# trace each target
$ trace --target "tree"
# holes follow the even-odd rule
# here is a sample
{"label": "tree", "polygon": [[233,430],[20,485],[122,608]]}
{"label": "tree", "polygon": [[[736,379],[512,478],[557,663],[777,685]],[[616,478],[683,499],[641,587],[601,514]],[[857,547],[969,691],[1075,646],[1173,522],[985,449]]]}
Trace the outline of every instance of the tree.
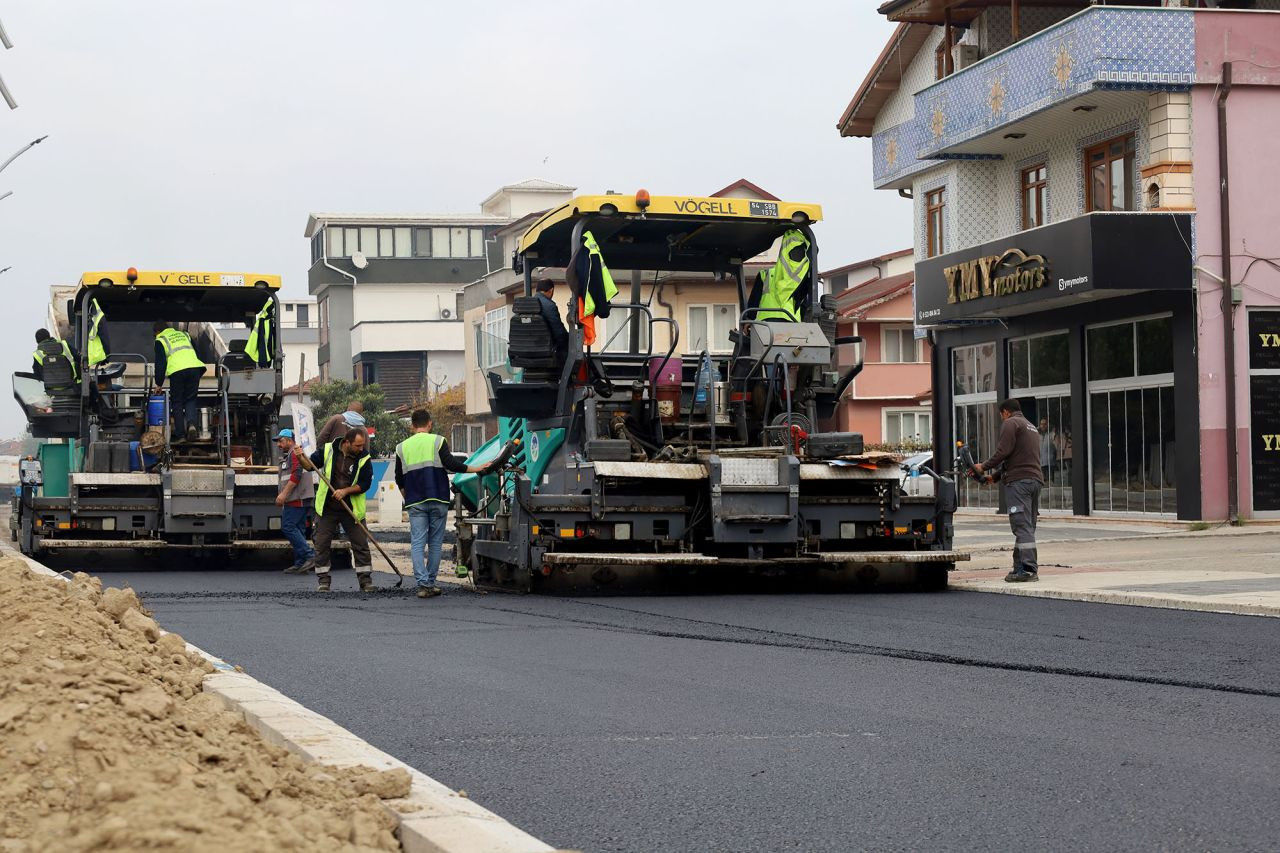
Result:
{"label": "tree", "polygon": [[398,443],[408,436],[410,430],[401,422],[399,413],[386,411],[385,395],[379,384],[361,385],[353,381],[334,380],[312,386],[309,392],[312,402],[312,412],[318,426],[331,416],[346,410],[350,401],[357,400],[363,404],[366,425],[375,431],[370,452],[376,455],[390,455]]}
{"label": "tree", "polygon": [[415,399],[411,408],[425,408],[431,413],[434,424],[434,431],[448,440],[452,440],[452,430],[455,425],[467,423],[465,385],[460,384],[436,394],[428,399]]}

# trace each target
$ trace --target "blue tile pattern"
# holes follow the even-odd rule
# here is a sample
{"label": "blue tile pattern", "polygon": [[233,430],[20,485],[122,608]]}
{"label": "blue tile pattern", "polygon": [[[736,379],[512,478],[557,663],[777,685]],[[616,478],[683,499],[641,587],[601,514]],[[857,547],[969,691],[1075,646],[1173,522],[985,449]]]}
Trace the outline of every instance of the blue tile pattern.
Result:
{"label": "blue tile pattern", "polygon": [[[1012,46],[919,91],[914,97],[914,117],[873,135],[873,183],[881,188],[936,165],[938,159],[985,159],[994,155],[944,153],[947,147],[959,145],[1083,93],[1097,89],[1186,91],[1195,81],[1195,12],[1185,8],[1111,8],[1095,6],[1037,33]],[[917,56],[915,62],[933,61],[931,56]]]}

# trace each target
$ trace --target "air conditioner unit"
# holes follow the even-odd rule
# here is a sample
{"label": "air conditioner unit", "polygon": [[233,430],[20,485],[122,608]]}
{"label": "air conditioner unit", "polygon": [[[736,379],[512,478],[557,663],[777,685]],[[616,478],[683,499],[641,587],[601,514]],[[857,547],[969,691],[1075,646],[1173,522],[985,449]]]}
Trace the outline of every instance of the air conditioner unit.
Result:
{"label": "air conditioner unit", "polygon": [[952,47],[954,67],[956,71],[963,69],[978,62],[981,58],[978,46],[966,44],[958,44]]}
{"label": "air conditioner unit", "polygon": [[447,308],[440,309],[440,314],[441,318],[447,320],[452,318],[453,314],[451,310]]}

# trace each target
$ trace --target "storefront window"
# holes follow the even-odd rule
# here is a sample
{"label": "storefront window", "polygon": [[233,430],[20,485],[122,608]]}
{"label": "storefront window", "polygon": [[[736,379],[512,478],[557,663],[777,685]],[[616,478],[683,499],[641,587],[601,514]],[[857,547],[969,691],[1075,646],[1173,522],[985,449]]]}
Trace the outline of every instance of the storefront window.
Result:
{"label": "storefront window", "polygon": [[1176,510],[1172,330],[1171,317],[1165,316],[1090,328],[1086,330],[1089,407],[1091,497],[1094,511],[1109,512],[1172,514]]}

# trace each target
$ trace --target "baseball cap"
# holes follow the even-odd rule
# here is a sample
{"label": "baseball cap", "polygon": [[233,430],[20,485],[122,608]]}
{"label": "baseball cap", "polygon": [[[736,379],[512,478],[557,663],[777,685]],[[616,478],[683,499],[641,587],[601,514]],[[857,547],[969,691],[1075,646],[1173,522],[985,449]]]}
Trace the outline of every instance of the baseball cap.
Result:
{"label": "baseball cap", "polygon": [[288,428],[280,430],[278,434],[272,440],[277,440],[284,438],[294,439],[295,438],[293,430]]}

